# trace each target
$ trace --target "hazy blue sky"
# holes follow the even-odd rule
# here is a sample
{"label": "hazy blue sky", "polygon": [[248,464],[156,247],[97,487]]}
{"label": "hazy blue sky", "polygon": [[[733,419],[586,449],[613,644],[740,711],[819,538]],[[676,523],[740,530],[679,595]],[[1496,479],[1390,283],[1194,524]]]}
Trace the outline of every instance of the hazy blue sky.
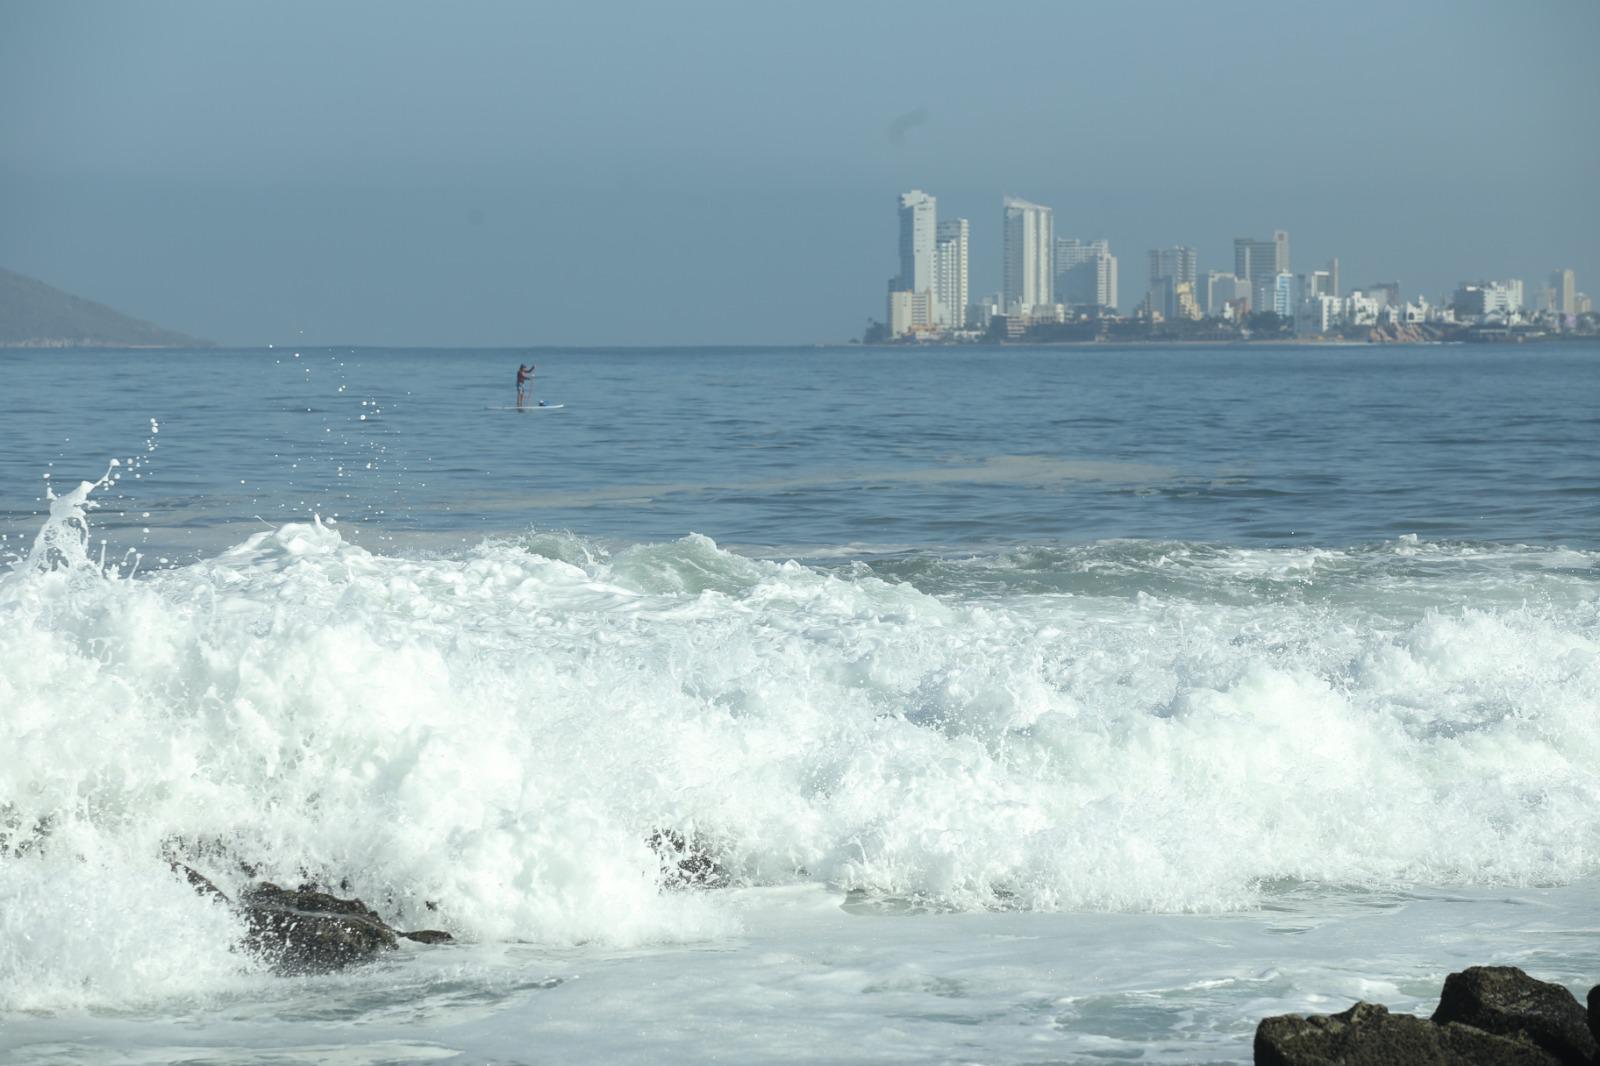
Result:
{"label": "hazy blue sky", "polygon": [[915,185],[939,196],[940,216],[972,219],[974,294],[999,288],[1000,198],[1007,191],[1054,206],[1058,235],[1107,236],[1120,258],[1124,307],[1141,296],[1149,246],[1191,243],[1204,267],[1231,269],[1231,238],[1290,229],[1296,270],[1339,254],[1346,286],[1391,278],[1434,299],[1461,278],[1520,276],[1536,288],[1556,265],[1576,268],[1580,289],[1600,297],[1600,2],[1410,2],[1005,3],[476,3],[0,0],[0,264],[169,326],[231,343],[542,344],[803,342],[846,339],[883,312],[885,280],[897,270],[895,195]]}

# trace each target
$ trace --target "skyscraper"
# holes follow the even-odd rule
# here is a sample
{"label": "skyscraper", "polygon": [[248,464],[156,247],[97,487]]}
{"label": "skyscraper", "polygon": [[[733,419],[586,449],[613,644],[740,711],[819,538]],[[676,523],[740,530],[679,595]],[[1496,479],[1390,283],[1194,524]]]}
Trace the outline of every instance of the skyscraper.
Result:
{"label": "skyscraper", "polygon": [[914,189],[899,196],[899,242],[900,270],[895,287],[901,291],[922,292],[935,288],[936,254],[936,198],[919,190]]}
{"label": "skyscraper", "polygon": [[1167,248],[1149,250],[1149,279],[1152,286],[1162,277],[1173,277],[1176,281],[1194,283],[1197,279],[1197,256],[1194,248],[1180,245]]}
{"label": "skyscraper", "polygon": [[1294,316],[1294,307],[1293,294],[1294,280],[1293,275],[1285,271],[1280,273],[1274,277],[1272,284],[1270,309],[1287,321],[1292,321]]}
{"label": "skyscraper", "polygon": [[937,261],[936,266],[937,296],[945,326],[955,329],[965,329],[968,297],[969,222],[966,218],[937,222]]}
{"label": "skyscraper", "polygon": [[1028,314],[1035,305],[1053,305],[1053,214],[1050,208],[1007,195],[1003,201],[1004,223],[1004,296],[1008,313]]}
{"label": "skyscraper", "polygon": [[1078,238],[1057,238],[1055,242],[1054,281],[1054,298],[1078,310],[1099,311],[1114,311],[1118,305],[1118,260],[1110,253],[1108,240],[1102,239],[1082,243]]}
{"label": "skyscraper", "polygon": [[1573,315],[1577,313],[1576,302],[1575,272],[1571,269],[1563,269],[1552,273],[1550,280],[1550,287],[1555,292],[1555,310],[1562,315]]}
{"label": "skyscraper", "polygon": [[892,335],[899,336],[917,329],[930,329],[938,324],[941,317],[937,298],[936,199],[920,190],[914,189],[899,196],[899,274],[889,282],[888,318]]}
{"label": "skyscraper", "polygon": [[[1179,308],[1179,293],[1188,291],[1192,304],[1197,272],[1197,259],[1195,249],[1180,245],[1162,249],[1150,249],[1149,254],[1149,285],[1147,299],[1149,308],[1160,311],[1168,319],[1190,316]],[[1187,286],[1186,290],[1179,286]]]}
{"label": "skyscraper", "polygon": [[1290,272],[1290,249],[1288,231],[1277,230],[1268,242],[1243,237],[1235,239],[1235,275],[1248,281],[1251,286],[1253,308],[1262,310],[1273,309],[1275,302],[1274,294],[1277,284],[1277,275]]}

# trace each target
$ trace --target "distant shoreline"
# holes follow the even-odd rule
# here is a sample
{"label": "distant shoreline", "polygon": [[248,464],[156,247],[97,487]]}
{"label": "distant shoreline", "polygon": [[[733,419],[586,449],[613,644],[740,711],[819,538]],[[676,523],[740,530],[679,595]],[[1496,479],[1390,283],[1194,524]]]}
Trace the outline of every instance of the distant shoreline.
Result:
{"label": "distant shoreline", "polygon": [[161,350],[184,351],[219,349],[220,345],[210,342],[177,345],[173,344],[127,344],[110,342],[82,341],[30,341],[26,342],[0,342],[0,349],[11,350]]}
{"label": "distant shoreline", "polygon": [[112,351],[216,353],[343,350],[348,351],[399,351],[453,353],[489,352],[553,354],[646,351],[786,351],[845,350],[893,352],[1018,349],[1128,350],[1292,348],[1345,349],[1526,347],[1574,344],[1600,345],[1600,334],[1566,334],[1518,340],[1421,340],[1373,341],[1282,337],[1245,340],[1179,340],[933,341],[902,343],[864,343],[858,340],[778,343],[766,342],[737,343],[476,345],[339,343],[291,344],[219,344],[212,342],[185,345],[127,344],[100,342],[0,342],[0,354],[9,351],[105,352]]}
{"label": "distant shoreline", "polygon": [[1034,348],[1045,347],[1114,349],[1119,348],[1232,348],[1267,347],[1365,348],[1517,346],[1577,343],[1600,344],[1600,334],[1555,334],[1536,337],[1479,339],[1452,338],[1417,340],[1366,340],[1315,338],[1302,339],[1291,336],[1250,339],[1214,339],[1045,340],[885,342],[877,343],[851,342],[849,346],[882,350],[915,350],[923,348],[951,349],[968,347],[999,348]]}

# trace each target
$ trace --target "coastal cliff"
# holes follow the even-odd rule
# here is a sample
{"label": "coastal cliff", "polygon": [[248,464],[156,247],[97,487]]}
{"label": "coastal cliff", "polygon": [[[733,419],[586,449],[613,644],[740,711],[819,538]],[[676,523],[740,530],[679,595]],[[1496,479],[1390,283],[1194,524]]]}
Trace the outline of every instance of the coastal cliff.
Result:
{"label": "coastal cliff", "polygon": [[192,348],[213,346],[213,342],[168,330],[58,289],[24,275],[0,268],[0,348],[83,347],[154,348]]}

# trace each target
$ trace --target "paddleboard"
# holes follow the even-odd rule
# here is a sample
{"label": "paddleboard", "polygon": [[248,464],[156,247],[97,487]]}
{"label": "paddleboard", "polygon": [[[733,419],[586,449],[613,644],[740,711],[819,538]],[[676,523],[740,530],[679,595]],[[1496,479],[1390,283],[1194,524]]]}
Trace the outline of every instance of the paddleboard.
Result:
{"label": "paddleboard", "polygon": [[520,411],[524,412],[558,410],[564,408],[564,404],[552,404],[542,405],[530,404],[523,406],[491,406],[486,410],[497,411]]}

